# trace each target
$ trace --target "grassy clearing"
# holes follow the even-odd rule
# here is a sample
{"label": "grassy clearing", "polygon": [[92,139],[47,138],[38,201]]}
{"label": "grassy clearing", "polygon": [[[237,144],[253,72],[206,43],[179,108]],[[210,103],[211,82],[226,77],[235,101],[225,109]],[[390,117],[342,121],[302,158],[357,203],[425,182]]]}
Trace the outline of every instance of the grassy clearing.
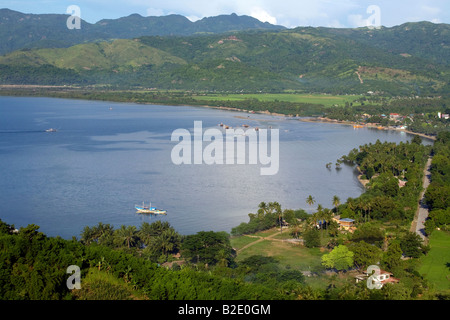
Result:
{"label": "grassy clearing", "polygon": [[241,236],[232,238],[231,243],[234,248],[239,250],[236,260],[241,261],[253,255],[260,255],[273,257],[278,260],[281,265],[290,267],[302,271],[309,271],[321,265],[321,257],[324,253],[318,248],[309,249],[299,244],[283,241],[282,240],[288,234],[287,230],[283,231],[283,235],[280,235],[279,229],[273,229],[268,231],[260,232],[251,236]]}
{"label": "grassy clearing", "polygon": [[434,231],[431,236],[429,244],[431,248],[428,254],[421,259],[421,265],[418,271],[438,290],[450,290],[450,233],[442,231]]}
{"label": "grassy clearing", "polygon": [[322,253],[319,249],[310,249],[302,247],[301,246],[285,242],[270,240],[264,240],[259,242],[255,242],[254,245],[248,247],[240,252],[237,257],[237,261],[247,258],[253,255],[260,255],[272,257],[278,260],[280,264],[286,266],[303,271],[308,271],[320,265]]}
{"label": "grassy clearing", "polygon": [[253,238],[244,236],[238,236],[240,237],[235,237],[231,238],[231,243],[233,248],[237,250],[241,250],[244,247],[251,244],[258,240],[257,238]]}
{"label": "grassy clearing", "polygon": [[283,93],[281,94],[236,94],[196,96],[194,98],[198,100],[211,101],[221,101],[225,100],[234,101],[240,101],[250,99],[257,99],[261,101],[282,101],[294,103],[300,103],[321,104],[327,107],[338,105],[345,105],[346,102],[351,103],[358,99],[360,96],[338,96],[322,94],[295,94]]}

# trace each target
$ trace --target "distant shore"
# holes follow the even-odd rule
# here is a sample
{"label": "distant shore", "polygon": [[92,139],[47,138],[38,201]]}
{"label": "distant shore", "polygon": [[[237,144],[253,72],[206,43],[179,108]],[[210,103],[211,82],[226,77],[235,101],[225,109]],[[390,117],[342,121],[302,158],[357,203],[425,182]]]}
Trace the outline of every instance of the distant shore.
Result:
{"label": "distant shore", "polygon": [[[138,103],[134,101],[117,101],[113,99],[97,99],[89,97],[77,96],[78,97],[67,96],[63,93],[67,93],[71,90],[76,90],[80,88],[73,86],[54,86],[32,85],[0,85],[0,96],[8,96],[8,93],[2,94],[2,89],[11,90],[16,94],[12,96],[18,96],[29,97],[37,93],[36,90],[45,89],[64,90],[62,91],[52,91],[42,95],[38,94],[35,96],[41,96],[68,99],[77,99],[103,101]],[[181,103],[177,103],[174,101],[166,102],[160,101],[158,102],[145,102],[142,104],[157,105],[174,105],[198,107],[202,107],[220,110],[239,112],[250,114],[260,114],[288,118],[294,117],[294,115],[289,115],[271,112],[267,110],[251,110],[240,108],[221,106],[213,106],[201,103],[197,104]],[[354,126],[359,124],[351,121],[343,121],[321,117],[301,117],[298,121],[307,122],[313,122],[340,124]],[[436,137],[403,129],[389,128],[384,127],[379,130],[389,130],[416,135],[431,140],[436,141]],[[379,129],[381,125],[377,124],[364,124],[363,127]]]}
{"label": "distant shore", "polygon": [[[349,121],[343,121],[322,117],[319,117],[315,118],[305,118],[299,119],[299,121],[317,123],[317,122],[324,123],[330,123],[347,125],[352,126],[357,125],[361,125],[355,122]],[[436,137],[427,135],[426,134],[418,133],[408,130],[404,129],[388,128],[384,127],[380,129],[380,125],[376,124],[366,124],[361,126],[365,128],[373,128],[377,129],[382,130],[388,130],[400,132],[404,132],[410,134],[416,135],[421,137],[435,141],[436,141]]]}

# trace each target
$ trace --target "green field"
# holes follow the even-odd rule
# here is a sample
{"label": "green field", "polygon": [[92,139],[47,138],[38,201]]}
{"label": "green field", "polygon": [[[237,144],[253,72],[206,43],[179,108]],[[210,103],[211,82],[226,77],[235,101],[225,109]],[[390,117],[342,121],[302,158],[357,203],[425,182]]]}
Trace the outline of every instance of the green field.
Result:
{"label": "green field", "polygon": [[267,231],[257,233],[251,236],[244,236],[234,237],[231,239],[231,243],[234,248],[238,250],[237,261],[243,260],[253,255],[260,255],[272,257],[278,260],[281,265],[302,271],[309,271],[320,266],[321,264],[321,257],[324,253],[318,248],[309,249],[299,244],[280,241],[283,239],[287,239],[291,238],[287,230],[283,231],[283,235],[280,235],[279,229],[272,229]]}
{"label": "green field", "polygon": [[335,106],[336,105],[343,106],[346,102],[351,103],[360,98],[358,95],[346,96],[319,94],[299,94],[281,93],[279,94],[220,94],[216,95],[194,96],[194,99],[206,101],[241,101],[251,99],[257,99],[260,101],[282,101],[294,103],[300,103],[321,104],[327,107]]}
{"label": "green field", "polygon": [[450,234],[442,231],[434,231],[431,236],[429,242],[431,249],[428,254],[421,259],[421,265],[419,269],[420,274],[424,276],[437,290],[450,290]]}

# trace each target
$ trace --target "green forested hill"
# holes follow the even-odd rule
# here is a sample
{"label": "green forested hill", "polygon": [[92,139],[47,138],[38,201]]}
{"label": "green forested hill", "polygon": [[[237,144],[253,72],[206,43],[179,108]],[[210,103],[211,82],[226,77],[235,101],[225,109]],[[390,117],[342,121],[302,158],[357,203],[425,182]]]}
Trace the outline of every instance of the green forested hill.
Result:
{"label": "green forested hill", "polygon": [[448,65],[450,64],[450,25],[446,24],[436,24],[429,22],[421,22],[419,23],[406,23],[393,28],[382,28],[382,30],[370,30],[365,28],[355,29],[326,29],[326,31],[340,36],[344,36],[375,47],[406,57],[414,56],[426,59],[438,63]]}
{"label": "green forested hill", "polygon": [[[450,67],[449,26],[444,24],[412,23],[396,27],[371,30],[366,28],[352,29],[298,28],[289,30],[247,31],[198,36],[150,36],[129,40],[117,40],[106,42],[81,44],[68,48],[23,50],[0,56],[0,84],[105,84],[125,87],[134,86],[150,88],[188,90],[274,92],[289,90],[343,94],[363,94],[370,91],[390,95],[446,95],[449,91]],[[45,77],[40,74],[44,71],[48,73],[51,67],[59,77]],[[29,76],[30,72],[35,75],[41,75],[33,78]],[[61,77],[67,71],[68,78]]]}
{"label": "green forested hill", "polygon": [[0,54],[5,54],[16,50],[38,48],[62,48],[93,41],[117,39],[130,39],[143,36],[152,36],[159,35],[163,36],[178,35],[184,36],[196,34],[213,33],[220,33],[232,31],[256,29],[265,29],[270,30],[286,28],[261,22],[254,18],[247,16],[239,16],[235,14],[210,17],[194,22],[181,15],[172,15],[157,17],[145,17],[135,14],[117,19],[105,19],[93,24],[81,19],[81,29],[67,29],[68,14],[28,14],[6,9],[0,9]]}

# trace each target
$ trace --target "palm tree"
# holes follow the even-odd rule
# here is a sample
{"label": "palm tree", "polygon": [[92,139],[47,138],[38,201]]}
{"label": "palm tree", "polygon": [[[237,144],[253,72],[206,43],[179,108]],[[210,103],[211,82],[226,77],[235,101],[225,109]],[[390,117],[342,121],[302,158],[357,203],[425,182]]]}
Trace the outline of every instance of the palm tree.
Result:
{"label": "palm tree", "polygon": [[128,248],[129,248],[136,243],[137,237],[137,231],[135,226],[126,226],[122,225],[121,228],[116,231],[116,235],[118,238],[122,243],[126,243]]}
{"label": "palm tree", "polygon": [[356,209],[359,213],[359,222],[363,222],[363,201],[360,197],[355,199],[355,212],[356,214]]}
{"label": "palm tree", "polygon": [[161,243],[163,254],[168,255],[169,253],[174,251],[178,246],[181,240],[180,239],[180,235],[172,228],[166,230],[162,233],[160,237],[161,239]]}
{"label": "palm tree", "polygon": [[[320,220],[321,222],[323,217],[323,208],[321,204],[319,204],[317,208],[317,210],[313,215],[314,221],[316,226]],[[322,229],[323,222],[320,223],[320,228]]]}
{"label": "palm tree", "polygon": [[97,226],[93,228],[95,234],[96,240],[100,245],[108,245],[108,243],[111,239],[112,234],[113,236],[114,228],[109,224],[104,224],[100,222]]}
{"label": "palm tree", "polygon": [[172,228],[168,229],[163,231],[160,235],[152,237],[150,241],[149,246],[155,252],[160,252],[159,256],[162,254],[167,258],[168,254],[177,250],[181,242],[181,236]]}
{"label": "palm tree", "polygon": [[338,212],[338,207],[340,204],[340,198],[336,195],[334,196],[333,197],[333,205],[335,206],[336,212],[337,214]]}
{"label": "palm tree", "polygon": [[[333,219],[332,211],[330,209],[327,209],[323,210],[322,218],[324,219],[327,224],[328,225],[331,220]],[[329,227],[327,225],[327,228]]]}
{"label": "palm tree", "polygon": [[354,211],[355,207],[355,199],[350,197],[347,200],[347,208],[351,210],[352,211]]}
{"label": "palm tree", "polygon": [[306,200],[306,203],[311,206],[315,204],[316,200],[315,202],[314,196],[313,198],[312,195],[309,195]]}
{"label": "palm tree", "polygon": [[325,210],[319,203],[317,210],[317,211],[314,215],[317,224],[317,221],[320,221],[321,237],[323,240],[323,230],[324,224],[328,224],[331,221],[332,217],[331,212],[329,209],[325,208]]}
{"label": "palm tree", "polygon": [[229,263],[228,258],[227,260],[228,256],[227,253],[225,249],[220,249],[217,254],[218,264],[219,266],[223,267],[227,267]]}
{"label": "palm tree", "polygon": [[142,223],[141,227],[138,233],[139,237],[142,241],[144,244],[148,246],[153,235],[153,229],[151,225],[147,222],[143,222],[145,223]]}
{"label": "palm tree", "polygon": [[166,221],[167,222],[156,221],[150,225],[151,231],[153,236],[157,236],[162,234],[165,231],[171,228],[170,224]]}
{"label": "palm tree", "polygon": [[258,209],[257,214],[258,218],[261,218],[265,216],[265,213],[266,215],[269,209],[268,206],[265,202],[261,202],[258,207],[260,208]]}
{"label": "palm tree", "polygon": [[323,206],[320,204],[318,204],[317,211],[321,214],[323,210]]}
{"label": "palm tree", "polygon": [[95,234],[93,229],[88,226],[86,226],[83,230],[81,234],[81,240],[84,244],[89,245],[93,242],[95,241]]}

